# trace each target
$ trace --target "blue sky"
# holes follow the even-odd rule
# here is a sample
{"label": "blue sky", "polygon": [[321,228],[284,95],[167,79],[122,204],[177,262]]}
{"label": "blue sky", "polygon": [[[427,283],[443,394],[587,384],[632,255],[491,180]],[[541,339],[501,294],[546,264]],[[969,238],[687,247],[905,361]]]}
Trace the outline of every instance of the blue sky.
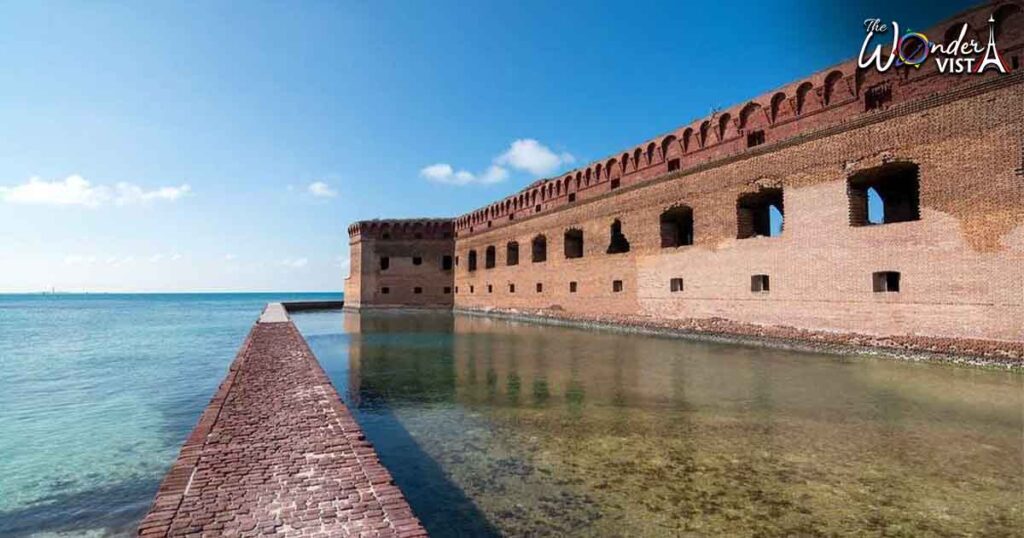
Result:
{"label": "blue sky", "polygon": [[457,216],[537,179],[616,152],[708,113],[713,106],[728,106],[855,55],[864,36],[860,21],[872,15],[923,28],[965,6],[961,3],[911,1],[893,5],[875,1],[839,7],[809,2],[738,3],[456,2],[4,2],[0,8],[0,291],[36,291],[53,287],[67,291],[340,290],[347,270],[347,224],[366,217]]}

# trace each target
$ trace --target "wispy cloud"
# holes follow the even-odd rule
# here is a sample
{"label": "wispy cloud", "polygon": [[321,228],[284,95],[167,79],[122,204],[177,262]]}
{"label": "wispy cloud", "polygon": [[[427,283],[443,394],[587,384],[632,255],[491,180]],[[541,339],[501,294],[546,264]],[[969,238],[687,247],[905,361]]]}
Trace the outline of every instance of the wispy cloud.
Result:
{"label": "wispy cloud", "polygon": [[0,186],[0,200],[7,203],[33,205],[72,206],[80,206],[93,208],[111,202],[116,205],[121,206],[158,201],[176,201],[188,195],[191,191],[191,187],[187,185],[161,187],[149,190],[134,184],[122,182],[110,187],[93,184],[79,175],[71,175],[63,180],[47,181],[37,177],[30,178],[27,182],[12,186]]}
{"label": "wispy cloud", "polygon": [[308,263],[308,259],[304,257],[300,258],[288,259],[282,260],[281,265],[293,269],[297,269],[305,267]]}
{"label": "wispy cloud", "polygon": [[526,172],[535,176],[548,174],[567,164],[575,162],[575,158],[570,154],[565,152],[557,154],[536,140],[532,139],[520,139],[511,143],[508,149],[493,159],[491,165],[483,172],[475,174],[462,169],[456,170],[450,163],[439,162],[420,169],[420,176],[437,183],[461,186],[471,184],[492,184],[502,182],[510,176],[510,169]]}
{"label": "wispy cloud", "polygon": [[64,263],[67,265],[89,265],[93,264],[97,262],[97,258],[94,256],[88,256],[76,254],[72,254],[64,257]]}
{"label": "wispy cloud", "polygon": [[326,183],[321,181],[317,181],[310,184],[307,188],[308,193],[315,197],[332,198],[337,196],[337,191],[333,189]]}

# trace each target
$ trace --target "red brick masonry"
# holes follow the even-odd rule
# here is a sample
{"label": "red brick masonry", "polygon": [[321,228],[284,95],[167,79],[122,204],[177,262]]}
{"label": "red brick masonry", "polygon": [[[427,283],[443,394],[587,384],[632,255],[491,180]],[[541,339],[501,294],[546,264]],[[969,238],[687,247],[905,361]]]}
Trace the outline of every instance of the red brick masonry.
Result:
{"label": "red brick masonry", "polygon": [[152,507],[138,528],[139,536],[319,536],[414,537],[427,535],[329,380],[292,321],[274,323],[258,322],[249,334],[226,376],[160,487]]}

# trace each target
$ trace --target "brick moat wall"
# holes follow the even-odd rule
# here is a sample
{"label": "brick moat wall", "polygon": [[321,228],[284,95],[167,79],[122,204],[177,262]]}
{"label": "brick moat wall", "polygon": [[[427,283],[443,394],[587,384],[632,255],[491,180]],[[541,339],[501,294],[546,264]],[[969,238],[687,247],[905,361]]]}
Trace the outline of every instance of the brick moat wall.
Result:
{"label": "brick moat wall", "polygon": [[[883,75],[847,62],[631,149],[618,156],[530,186],[487,207],[454,219],[454,274],[403,270],[403,289],[417,284],[437,291],[452,285],[455,308],[545,310],[585,315],[623,314],[669,319],[725,318],[736,322],[877,335],[922,335],[1018,341],[1024,339],[1024,133],[1024,71],[959,76],[939,74],[933,70],[895,70]],[[929,35],[951,34],[967,21],[974,36],[984,45],[990,30],[998,34],[1003,60],[1019,62],[1024,45],[1022,2],[985,3],[928,31]],[[358,280],[363,304],[416,305],[423,299],[380,300],[381,222],[394,227],[424,226],[431,221],[370,221],[349,229],[354,261],[345,296]],[[868,224],[868,186],[885,198],[886,224]],[[780,235],[765,229],[769,202],[783,215]],[[424,247],[415,241],[389,251],[393,262]],[[543,261],[533,261],[533,242],[544,238]],[[682,211],[693,226],[671,224]],[[986,19],[993,13],[999,22],[990,29]]]}

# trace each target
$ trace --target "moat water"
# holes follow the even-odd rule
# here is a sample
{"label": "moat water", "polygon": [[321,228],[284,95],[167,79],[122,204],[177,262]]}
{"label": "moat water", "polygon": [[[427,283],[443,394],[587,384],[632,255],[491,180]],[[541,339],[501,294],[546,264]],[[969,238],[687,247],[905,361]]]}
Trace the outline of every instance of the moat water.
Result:
{"label": "moat water", "polygon": [[1022,535],[1024,516],[1024,375],[1005,372],[794,352],[532,324],[447,313],[353,313],[329,312],[293,316],[319,359],[432,537],[465,536],[887,535]]}

